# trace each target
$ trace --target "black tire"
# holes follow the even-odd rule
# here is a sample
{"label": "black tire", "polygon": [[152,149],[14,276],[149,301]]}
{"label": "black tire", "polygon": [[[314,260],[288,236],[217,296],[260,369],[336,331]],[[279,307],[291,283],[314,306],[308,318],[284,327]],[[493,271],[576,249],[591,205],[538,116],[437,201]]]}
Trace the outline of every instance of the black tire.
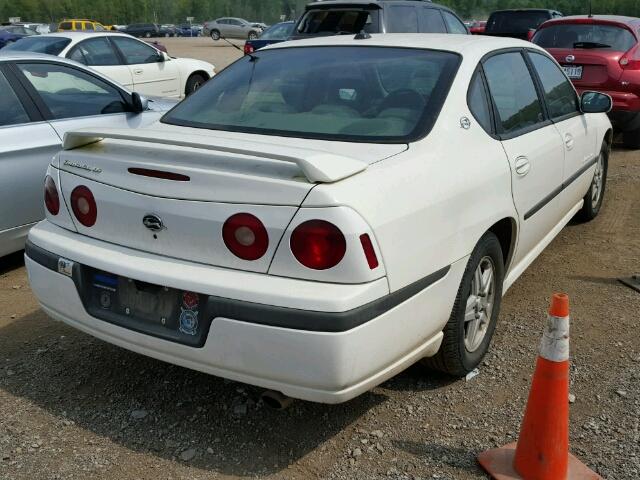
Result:
{"label": "black tire", "polygon": [[219,31],[214,29],[210,33],[212,40],[217,41],[221,38],[220,33]]}
{"label": "black tire", "polygon": [[151,38],[151,34],[150,32],[146,32],[144,36],[146,37],[144,38]]}
{"label": "black tire", "polygon": [[192,74],[188,79],[186,84],[185,93],[186,97],[190,95],[196,91],[205,83],[207,79],[203,75],[199,74]]}
{"label": "black tire", "polygon": [[[464,376],[478,366],[488,350],[496,326],[501,304],[504,275],[504,261],[501,246],[497,237],[492,232],[487,232],[479,241],[469,259],[458,291],[450,318],[443,331],[444,335],[443,341],[439,351],[435,356],[423,359],[422,363],[432,369],[438,370],[454,376]],[[488,258],[492,263],[495,281],[493,285],[493,303],[490,316],[484,328],[485,332],[481,342],[473,351],[469,351],[465,343],[465,334],[467,326],[464,319],[467,302],[471,293],[473,278],[481,262],[486,263]]]}
{"label": "black tire", "polygon": [[635,130],[627,131],[623,133],[623,143],[626,148],[633,149],[640,149],[640,128]]}
{"label": "black tire", "polygon": [[[596,164],[596,170],[594,173],[594,178],[584,198],[584,204],[581,210],[576,215],[576,219],[583,222],[587,222],[592,220],[598,215],[603,203],[606,190],[606,186],[608,167],[608,162],[610,151],[610,146],[605,142],[602,147],[600,153],[602,160],[602,165]],[[596,188],[596,182],[598,178],[599,171],[602,179],[599,190],[599,194],[597,199],[594,203],[594,192]]]}
{"label": "black tire", "polygon": [[248,35],[248,40],[256,40],[258,37],[258,33],[255,31],[250,31]]}

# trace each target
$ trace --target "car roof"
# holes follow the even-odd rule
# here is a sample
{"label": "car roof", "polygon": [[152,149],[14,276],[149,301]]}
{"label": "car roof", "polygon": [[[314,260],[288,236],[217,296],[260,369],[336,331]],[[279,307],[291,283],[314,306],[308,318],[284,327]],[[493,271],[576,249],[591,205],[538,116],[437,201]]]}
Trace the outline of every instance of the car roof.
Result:
{"label": "car roof", "polygon": [[368,46],[425,49],[454,52],[465,56],[481,58],[488,53],[501,49],[512,48],[527,48],[539,50],[544,50],[527,41],[512,38],[502,37],[426,33],[394,33],[392,34],[372,34],[369,39],[356,40],[353,35],[325,36],[292,41],[288,41],[267,46],[260,51],[267,50],[296,47],[333,46]]}
{"label": "car roof", "polygon": [[640,18],[626,16],[608,15],[574,15],[550,20],[541,25],[541,28],[556,24],[585,23],[589,23],[591,22],[596,23],[600,22],[605,23],[611,23],[624,24],[624,25],[636,27],[640,25]]}
{"label": "car roof", "polygon": [[346,4],[351,5],[373,5],[396,4],[406,4],[425,3],[441,9],[450,10],[448,7],[435,3],[430,0],[317,0],[307,4],[305,8],[308,10],[315,8],[325,8],[333,6],[342,6]]}
{"label": "car roof", "polygon": [[551,9],[537,8],[517,8],[513,9],[507,9],[497,10],[491,13],[493,14],[497,13],[516,12],[543,12],[556,13],[560,13],[559,11]]}
{"label": "car roof", "polygon": [[37,61],[47,61],[53,63],[62,63],[80,67],[86,71],[87,67],[75,61],[62,57],[32,52],[12,51],[0,50],[0,62],[32,60]]}
{"label": "car roof", "polygon": [[82,32],[82,31],[66,31],[64,32],[57,32],[40,35],[39,34],[39,38],[44,37],[61,37],[68,38],[75,41],[78,41],[85,38],[89,38],[103,36],[107,36],[111,37],[116,36],[122,36],[132,38],[131,35],[124,33],[109,31]]}

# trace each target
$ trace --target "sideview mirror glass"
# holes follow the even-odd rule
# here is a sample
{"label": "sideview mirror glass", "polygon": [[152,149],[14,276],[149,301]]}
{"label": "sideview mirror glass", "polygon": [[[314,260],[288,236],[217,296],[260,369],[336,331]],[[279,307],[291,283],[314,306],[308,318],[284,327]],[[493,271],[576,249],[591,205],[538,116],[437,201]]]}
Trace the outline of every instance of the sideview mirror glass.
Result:
{"label": "sideview mirror glass", "polygon": [[583,113],[607,113],[611,111],[613,104],[610,96],[599,92],[587,91],[582,94],[581,101],[581,109]]}
{"label": "sideview mirror glass", "polygon": [[132,108],[134,113],[142,113],[148,109],[148,100],[137,92],[133,92],[131,95],[131,102]]}

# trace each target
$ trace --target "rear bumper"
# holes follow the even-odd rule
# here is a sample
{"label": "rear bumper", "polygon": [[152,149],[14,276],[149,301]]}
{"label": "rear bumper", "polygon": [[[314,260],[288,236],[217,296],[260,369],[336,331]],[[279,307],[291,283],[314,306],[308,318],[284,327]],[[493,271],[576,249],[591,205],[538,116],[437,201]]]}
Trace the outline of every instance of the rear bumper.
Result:
{"label": "rear bumper", "polygon": [[640,112],[617,111],[615,110],[609,113],[609,117],[613,126],[616,130],[623,131],[630,131],[640,129]]}
{"label": "rear bumper", "polygon": [[[394,375],[419,359],[437,353],[442,339],[441,331],[449,316],[467,258],[460,260],[393,305],[380,307],[379,299],[393,299],[389,294],[341,311],[320,311],[279,305],[297,324],[275,325],[267,319],[274,308],[272,304],[219,296],[221,302],[230,301],[236,306],[214,314],[204,344],[198,348],[159,338],[99,319],[89,314],[73,279],[52,269],[60,256],[123,276],[163,285],[163,268],[171,268],[172,287],[214,295],[234,283],[233,276],[246,273],[226,271],[227,282],[209,281],[216,275],[202,276],[198,279],[205,290],[195,288],[183,275],[188,266],[172,259],[155,258],[136,251],[126,251],[62,230],[44,221],[32,231],[25,260],[32,288],[43,308],[49,315],[93,336],[122,347],[160,360],[223,377],[279,391],[293,397],[325,403],[338,403],[351,399]],[[272,280],[276,281],[292,305],[298,304],[297,290],[308,297],[303,284],[314,283],[316,300],[309,303],[327,306],[327,291],[334,295],[333,305],[351,305],[354,298],[366,298],[364,290],[376,291],[379,286],[341,285],[337,290],[331,285],[261,275],[263,290],[268,290]],[[357,318],[357,313],[372,303],[378,308],[371,318],[354,326],[346,324],[336,328],[345,318]],[[267,313],[246,319],[246,309]],[[100,247],[112,253],[107,259],[101,258]],[[312,330],[312,322],[322,321]],[[213,271],[218,269],[189,265]],[[87,251],[99,254],[87,257]],[[310,318],[310,325],[300,324]]]}

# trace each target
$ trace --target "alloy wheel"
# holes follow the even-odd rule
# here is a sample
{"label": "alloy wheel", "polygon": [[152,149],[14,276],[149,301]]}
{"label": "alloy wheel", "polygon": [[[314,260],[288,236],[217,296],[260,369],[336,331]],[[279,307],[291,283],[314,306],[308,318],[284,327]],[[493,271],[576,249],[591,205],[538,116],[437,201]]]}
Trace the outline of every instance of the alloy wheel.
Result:
{"label": "alloy wheel", "polygon": [[480,261],[472,279],[471,291],[466,303],[464,322],[464,341],[467,351],[472,352],[476,351],[482,343],[486,335],[488,327],[491,321],[494,302],[495,300],[495,267],[493,261],[489,256],[485,256]]}

